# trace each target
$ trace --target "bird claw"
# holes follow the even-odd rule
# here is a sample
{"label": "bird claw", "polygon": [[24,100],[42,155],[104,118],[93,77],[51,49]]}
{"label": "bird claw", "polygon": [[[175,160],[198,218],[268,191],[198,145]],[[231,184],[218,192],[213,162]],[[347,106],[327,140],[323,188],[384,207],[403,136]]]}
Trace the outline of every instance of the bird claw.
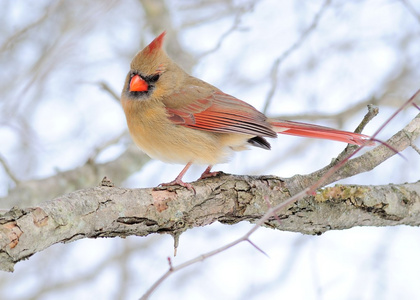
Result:
{"label": "bird claw", "polygon": [[168,183],[162,183],[158,185],[163,187],[168,186],[179,185],[186,188],[191,191],[193,191],[194,194],[196,194],[196,191],[194,187],[189,183],[184,182],[180,179],[176,179]]}
{"label": "bird claw", "polygon": [[204,172],[200,177],[198,180],[199,180],[207,178],[215,177],[221,174],[223,172],[219,171],[216,171],[212,172]]}
{"label": "bird claw", "polygon": [[211,172],[212,165],[209,165],[202,174],[198,180],[199,180],[203,179],[217,176],[222,173],[221,171],[217,171]]}

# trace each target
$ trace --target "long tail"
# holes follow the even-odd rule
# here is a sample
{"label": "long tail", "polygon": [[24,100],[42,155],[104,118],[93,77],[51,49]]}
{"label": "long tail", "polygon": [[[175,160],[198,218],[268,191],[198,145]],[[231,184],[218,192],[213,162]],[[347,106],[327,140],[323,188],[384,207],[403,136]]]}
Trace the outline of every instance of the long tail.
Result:
{"label": "long tail", "polygon": [[273,126],[273,130],[280,134],[284,134],[298,136],[316,138],[334,140],[356,145],[364,145],[371,146],[375,144],[373,141],[371,141],[369,136],[361,134],[338,130],[322,126],[290,121],[282,120],[270,119],[269,122]]}

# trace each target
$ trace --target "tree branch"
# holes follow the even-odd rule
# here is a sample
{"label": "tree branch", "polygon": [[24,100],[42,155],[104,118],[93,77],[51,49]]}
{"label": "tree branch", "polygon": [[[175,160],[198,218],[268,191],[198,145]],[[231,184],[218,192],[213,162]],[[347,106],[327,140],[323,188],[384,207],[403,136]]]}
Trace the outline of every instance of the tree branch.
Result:
{"label": "tree branch", "polygon": [[[43,203],[38,207],[22,209],[14,207],[0,217],[0,269],[12,272],[14,264],[56,243],[62,242],[66,243],[83,238],[112,237],[118,236],[123,237],[131,235],[144,236],[154,233],[165,233],[178,234],[190,228],[207,225],[217,221],[229,224],[245,221],[254,222],[267,212],[268,205],[265,199],[273,206],[283,202],[291,196],[291,187],[297,184],[296,179],[283,179],[265,176],[261,177],[225,175],[218,178],[199,181],[194,184],[197,191],[196,196],[188,190],[177,187],[162,190],[144,189],[130,189],[111,187],[97,187],[77,191]],[[328,230],[349,228],[355,226],[387,226],[403,224],[418,226],[420,222],[420,182],[408,184],[384,186],[364,186],[340,185],[319,190],[315,196],[308,197],[298,202],[279,214],[281,224],[273,217],[264,225],[274,228],[311,234],[320,234]]]}

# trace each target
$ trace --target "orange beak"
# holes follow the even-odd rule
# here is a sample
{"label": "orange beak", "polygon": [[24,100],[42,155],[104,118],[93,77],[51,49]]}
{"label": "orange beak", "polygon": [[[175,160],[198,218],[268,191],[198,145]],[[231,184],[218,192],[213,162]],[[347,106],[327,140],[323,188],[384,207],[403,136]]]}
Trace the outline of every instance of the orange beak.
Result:
{"label": "orange beak", "polygon": [[142,79],[139,75],[136,75],[132,77],[130,83],[130,91],[133,92],[140,92],[147,91],[148,89],[148,85],[146,81]]}

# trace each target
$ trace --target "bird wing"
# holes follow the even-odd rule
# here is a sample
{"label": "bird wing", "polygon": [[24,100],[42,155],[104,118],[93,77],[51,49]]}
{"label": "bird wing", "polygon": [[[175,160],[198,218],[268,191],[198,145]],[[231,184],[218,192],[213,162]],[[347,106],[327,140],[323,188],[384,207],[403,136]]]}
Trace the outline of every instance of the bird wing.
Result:
{"label": "bird wing", "polygon": [[190,91],[183,90],[175,94],[171,95],[171,103],[182,102],[187,104],[170,107],[166,106],[169,120],[174,124],[196,129],[214,132],[229,133],[239,133],[252,135],[256,136],[273,137],[277,136],[271,125],[266,121],[267,117],[249,104],[223,92],[216,90],[206,97],[200,97],[198,93],[192,93],[198,97],[189,102],[185,100]]}

